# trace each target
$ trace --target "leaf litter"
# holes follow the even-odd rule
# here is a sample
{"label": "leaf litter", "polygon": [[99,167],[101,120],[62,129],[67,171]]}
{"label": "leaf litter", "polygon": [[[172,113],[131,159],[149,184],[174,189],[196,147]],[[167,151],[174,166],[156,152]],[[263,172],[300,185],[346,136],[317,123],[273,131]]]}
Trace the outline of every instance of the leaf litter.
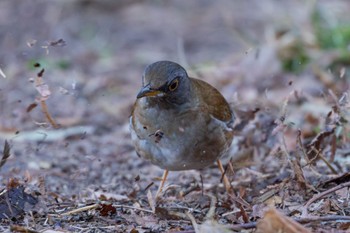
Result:
{"label": "leaf litter", "polygon": [[[324,17],[335,17],[321,14],[328,3],[319,3],[305,7],[286,1],[291,10],[298,13],[289,17],[295,24],[274,28],[270,22],[263,41],[236,55],[226,56],[217,62],[212,62],[213,58],[223,56],[213,53],[207,57],[211,62],[196,59],[192,54],[202,42],[190,36],[182,39],[181,57],[188,55],[195,66],[187,68],[218,88],[231,103],[237,117],[234,142],[230,152],[232,167],[224,167],[234,193],[226,193],[219,170],[210,168],[171,174],[160,200],[155,200],[153,195],[158,185],[156,177],[161,174],[159,169],[136,156],[129,139],[128,118],[143,69],[155,54],[135,54],[131,45],[114,57],[108,57],[108,47],[96,52],[96,47],[86,47],[86,41],[74,41],[77,37],[66,34],[67,38],[50,41],[40,36],[27,42],[29,56],[35,60],[34,70],[40,69],[33,81],[34,86],[27,87],[18,79],[2,79],[0,90],[1,101],[0,138],[4,145],[0,169],[0,202],[1,230],[19,232],[242,232],[343,232],[349,230],[349,141],[348,60],[348,52],[343,43],[349,36],[341,23],[333,25],[321,23]],[[72,26],[81,20],[76,14],[70,14],[70,10],[80,9],[89,23],[89,9],[102,16],[95,21],[111,29],[108,33],[123,31],[123,36],[116,34],[115,41],[138,42],[120,27],[134,28],[150,19],[143,18],[144,6],[155,15],[165,15],[158,9],[166,6],[136,2],[123,4],[113,11],[104,8],[108,1],[96,8],[83,1],[72,5],[69,9],[58,11],[56,17],[68,16]],[[227,11],[231,7],[219,6],[222,16],[237,36],[248,40],[252,35],[242,33],[241,20]],[[14,73],[30,75],[32,71],[9,54],[7,63],[18,64],[14,72],[10,66],[6,66],[6,77],[12,77]],[[211,8],[200,18],[211,26],[215,22]],[[60,31],[64,31],[57,17],[44,22]],[[345,40],[334,41],[327,38],[329,30]],[[46,40],[45,54],[41,54],[35,46]],[[62,65],[67,61],[59,60],[71,56],[75,67]],[[156,47],[154,53],[166,54],[172,49]],[[145,31],[136,37],[147,42],[149,34]],[[80,36],[92,35],[94,29],[85,28]],[[346,8],[343,1],[336,1],[337,10]],[[94,33],[96,40],[107,32],[102,30]],[[115,14],[123,18],[121,22],[108,18]],[[196,29],[195,20],[188,20],[189,28]],[[180,23],[183,17],[179,17],[178,30],[188,30]],[[207,39],[207,30],[195,32]],[[209,6],[193,4],[199,11]],[[263,11],[249,17],[261,17]],[[168,11],[171,16],[178,8]],[[157,25],[146,27],[152,31]],[[209,45],[198,50],[210,49]],[[236,1],[244,8],[244,2]],[[113,23],[120,29],[113,28]]]}

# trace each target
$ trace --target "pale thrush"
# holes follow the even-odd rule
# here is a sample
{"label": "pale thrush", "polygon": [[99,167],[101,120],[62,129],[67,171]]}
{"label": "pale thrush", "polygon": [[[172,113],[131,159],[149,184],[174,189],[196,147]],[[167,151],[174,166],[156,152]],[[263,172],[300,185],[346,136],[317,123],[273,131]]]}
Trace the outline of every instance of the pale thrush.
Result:
{"label": "pale thrush", "polygon": [[233,136],[233,125],[235,117],[228,103],[218,90],[206,82],[201,80],[189,77],[185,69],[178,64],[170,61],[158,61],[148,66],[145,70],[142,79],[142,87],[137,95],[137,99],[134,105],[130,119],[130,128],[132,140],[138,155],[165,170],[163,176],[163,180],[159,188],[158,193],[162,190],[168,171],[177,171],[193,169],[200,169],[212,165],[216,160],[222,173],[223,169],[219,159],[227,153],[232,142]]}

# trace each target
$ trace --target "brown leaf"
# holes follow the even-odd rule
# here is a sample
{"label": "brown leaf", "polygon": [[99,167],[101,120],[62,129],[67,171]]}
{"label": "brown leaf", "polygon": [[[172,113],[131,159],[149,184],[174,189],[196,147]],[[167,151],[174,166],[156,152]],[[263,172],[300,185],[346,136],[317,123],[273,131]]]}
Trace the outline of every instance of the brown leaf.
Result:
{"label": "brown leaf", "polygon": [[44,73],[45,69],[44,68],[42,69],[41,70],[37,75],[37,77],[42,77]]}
{"label": "brown leaf", "polygon": [[276,210],[275,209],[271,209],[267,211],[266,211],[264,215],[263,219],[259,220],[257,226],[257,231],[255,232],[262,233],[269,233],[273,232],[286,233],[311,233],[311,231],[306,228],[292,219],[283,215]]}
{"label": "brown leaf", "polygon": [[332,183],[334,183],[338,185],[342,183],[345,183],[350,181],[350,172],[346,172],[348,173],[345,173],[335,178],[330,179],[324,182],[321,186],[321,187],[325,187]]}
{"label": "brown leaf", "polygon": [[331,153],[329,161],[330,162],[332,163],[334,160],[337,147],[336,146],[337,142],[336,141],[336,136],[335,133],[332,137],[331,146]]}
{"label": "brown leaf", "polygon": [[339,229],[342,230],[347,231],[345,230],[350,230],[350,222],[346,222],[348,223],[344,223],[340,224]]}
{"label": "brown leaf", "polygon": [[295,158],[297,159],[292,160],[292,168],[294,172],[295,178],[298,183],[302,189],[306,189],[307,185],[307,181],[305,179],[302,168],[300,162],[300,158]]}
{"label": "brown leaf", "polygon": [[5,142],[3,152],[2,158],[0,162],[0,168],[5,164],[10,155],[10,147],[8,142],[7,141],[6,139]]}
{"label": "brown leaf", "polygon": [[33,65],[35,68],[39,68],[41,66],[40,63],[36,63]]}
{"label": "brown leaf", "polygon": [[315,152],[319,151],[319,152],[323,150],[323,141],[328,137],[334,133],[334,127],[332,130],[328,131],[323,131],[318,134],[306,147],[307,151],[307,156],[308,154],[309,159],[314,159],[317,155],[317,153]]}
{"label": "brown leaf", "polygon": [[11,225],[10,230],[12,231],[10,232],[25,233],[38,233],[38,231],[32,230],[26,227],[21,226],[17,225]]}
{"label": "brown leaf", "polygon": [[136,229],[134,228],[130,230],[130,233],[138,233],[140,232]]}
{"label": "brown leaf", "polygon": [[38,104],[37,103],[33,103],[29,105],[26,110],[27,113],[31,112],[34,108],[36,108]]}
{"label": "brown leaf", "polygon": [[54,47],[55,46],[65,46],[66,44],[66,43],[63,39],[59,39],[56,41],[51,41],[50,40],[49,45]]}
{"label": "brown leaf", "polygon": [[156,216],[160,218],[161,219],[165,219],[169,220],[171,219],[173,220],[178,219],[176,220],[180,219],[179,217],[176,213],[176,212],[171,211],[166,208],[161,207],[157,206],[156,208],[155,206],[155,212]]}
{"label": "brown leaf", "polygon": [[19,180],[16,178],[10,178],[9,183],[8,181],[7,187],[8,189],[12,189],[18,187],[20,184]]}
{"label": "brown leaf", "polygon": [[112,207],[112,204],[101,204],[99,209],[98,209],[100,213],[101,216],[108,216],[112,215],[116,213],[116,209],[113,205]]}

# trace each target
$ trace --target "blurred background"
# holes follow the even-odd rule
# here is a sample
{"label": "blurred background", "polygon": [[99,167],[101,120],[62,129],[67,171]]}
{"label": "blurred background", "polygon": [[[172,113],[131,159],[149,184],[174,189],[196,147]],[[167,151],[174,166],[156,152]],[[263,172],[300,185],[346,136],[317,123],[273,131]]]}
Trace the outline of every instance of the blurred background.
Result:
{"label": "blurred background", "polygon": [[[144,68],[151,63],[160,60],[172,60],[184,66],[191,76],[203,79],[219,89],[237,112],[258,108],[273,116],[271,122],[279,117],[285,99],[295,90],[301,99],[293,100],[286,119],[309,136],[315,135],[324,125],[324,120],[313,120],[320,116],[325,116],[330,109],[330,103],[348,92],[350,45],[350,1],[340,0],[279,1],[275,0],[165,1],[129,0],[78,0],[74,1],[62,0],[41,1],[1,0],[0,8],[0,147],[7,140],[11,147],[11,156],[0,170],[0,180],[3,187],[10,178],[24,180],[35,189],[40,177],[44,177],[46,188],[63,196],[86,194],[93,190],[102,189],[117,193],[129,194],[139,185],[144,188],[153,177],[161,174],[160,169],[137,157],[129,140],[128,119],[136,94],[141,86],[141,78]],[[46,103],[48,113],[59,126],[56,130],[43,111],[42,101]],[[197,172],[190,171],[176,182],[183,182]],[[289,149],[293,149],[295,140],[294,136],[286,142]],[[135,184],[134,179],[137,175],[145,183]],[[267,156],[267,151],[260,151],[260,156]]]}

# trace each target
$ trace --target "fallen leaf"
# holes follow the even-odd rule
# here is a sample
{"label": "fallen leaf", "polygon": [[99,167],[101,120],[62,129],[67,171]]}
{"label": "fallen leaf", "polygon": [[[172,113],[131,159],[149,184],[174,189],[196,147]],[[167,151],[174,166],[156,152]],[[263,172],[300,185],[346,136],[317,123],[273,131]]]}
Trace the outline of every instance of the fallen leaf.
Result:
{"label": "fallen leaf", "polygon": [[257,224],[257,233],[269,233],[273,232],[286,233],[310,233],[312,232],[297,222],[290,218],[285,216],[277,211],[277,210],[273,208],[265,212],[263,219],[259,220]]}
{"label": "fallen leaf", "polygon": [[116,209],[113,205],[112,207],[112,204],[102,204],[101,203],[100,208],[98,208],[99,211],[101,216],[110,216],[116,213]]}
{"label": "fallen leaf", "polygon": [[19,217],[33,207],[38,203],[38,200],[30,194],[28,194],[24,192],[24,188],[21,184],[19,186],[11,188],[6,192],[2,192],[2,194],[0,197],[0,221],[1,219],[10,218],[17,218]]}
{"label": "fallen leaf", "polygon": [[38,104],[37,103],[33,103],[29,105],[26,110],[27,113],[32,111],[32,110],[38,106]]}
{"label": "fallen leaf", "polygon": [[49,45],[54,47],[55,46],[65,46],[66,44],[66,43],[63,39],[59,39],[56,41],[51,41],[50,40]]}
{"label": "fallen leaf", "polygon": [[6,162],[10,155],[10,147],[8,142],[6,141],[8,140],[5,140],[4,149],[3,148],[3,153],[0,163],[0,170],[1,168]]}

